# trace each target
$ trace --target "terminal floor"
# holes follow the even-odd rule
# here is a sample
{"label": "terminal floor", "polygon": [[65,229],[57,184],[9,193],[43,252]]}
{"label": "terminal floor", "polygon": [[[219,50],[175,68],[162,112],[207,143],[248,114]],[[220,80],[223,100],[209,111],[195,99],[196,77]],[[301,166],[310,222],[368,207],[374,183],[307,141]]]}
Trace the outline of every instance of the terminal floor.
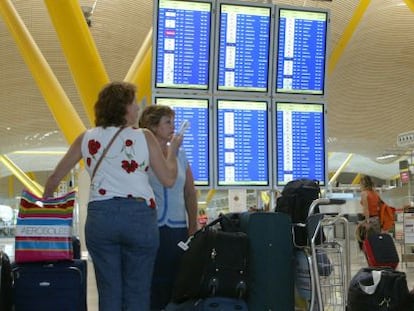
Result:
{"label": "terminal floor", "polygon": [[[362,267],[366,266],[366,261],[363,253],[359,249],[356,242],[354,237],[355,225],[350,224],[350,241],[351,273],[351,277]],[[98,298],[95,279],[93,267],[92,262],[88,259],[88,291],[87,295],[88,303],[88,311],[98,311]],[[410,290],[414,288],[414,262],[400,262],[398,269],[402,271],[406,272],[407,276],[408,286]],[[2,237],[0,235],[0,248],[4,249],[13,259],[14,247],[14,238]],[[400,253],[402,248],[400,244],[396,243],[397,248]]]}

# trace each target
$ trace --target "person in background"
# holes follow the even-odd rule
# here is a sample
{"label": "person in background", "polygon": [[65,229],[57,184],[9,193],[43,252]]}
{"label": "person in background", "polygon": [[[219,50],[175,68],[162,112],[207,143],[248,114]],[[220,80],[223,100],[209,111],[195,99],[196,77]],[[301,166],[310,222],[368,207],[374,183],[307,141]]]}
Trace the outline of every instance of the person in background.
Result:
{"label": "person in background", "polygon": [[[159,243],[155,197],[149,182],[148,172],[149,168],[164,186],[173,186],[177,176],[177,163],[176,156],[183,136],[171,136],[170,144],[162,149],[150,130],[133,128],[137,125],[139,108],[135,99],[136,88],[133,84],[122,82],[113,82],[105,86],[100,92],[95,107],[95,127],[88,130],[78,136],[46,182],[43,198],[51,197],[59,183],[83,157],[85,168],[91,177],[87,217],[85,228],[86,245],[94,265],[98,291],[100,311],[129,310],[139,310],[146,311],[150,309],[150,290],[153,267]],[[122,129],[104,156],[94,176],[92,176],[95,166],[114,135],[120,129]]]}
{"label": "person in background", "polygon": [[[186,241],[188,237],[196,232],[197,228],[197,217],[198,211],[196,191],[194,185],[193,174],[183,149],[180,149],[177,156],[177,166],[178,168],[177,179],[173,186],[169,188],[163,186],[156,175],[150,170],[150,183],[154,190],[158,212],[158,222],[160,237],[160,245],[155,263],[151,294],[151,310],[161,310],[167,305],[171,298],[172,289],[179,266],[180,260],[183,250],[176,245],[181,241]],[[144,108],[139,121],[139,126],[151,130],[154,134],[160,144],[164,154],[168,151],[168,146],[174,134],[174,121],[175,113],[170,107],[163,105],[151,105]]]}
{"label": "person in background", "polygon": [[375,185],[370,176],[361,176],[360,186],[361,188],[361,198],[360,203],[362,207],[363,211],[363,215],[365,216],[365,223],[369,225],[370,229],[372,229],[372,232],[379,233],[381,232],[381,229],[379,215],[379,204],[381,199],[379,195],[375,189]]}

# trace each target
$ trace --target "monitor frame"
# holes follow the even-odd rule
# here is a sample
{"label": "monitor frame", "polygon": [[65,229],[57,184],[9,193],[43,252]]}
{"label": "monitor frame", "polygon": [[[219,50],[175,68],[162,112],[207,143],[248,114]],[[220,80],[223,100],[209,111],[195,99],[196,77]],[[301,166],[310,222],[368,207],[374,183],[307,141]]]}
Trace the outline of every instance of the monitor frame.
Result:
{"label": "monitor frame", "polygon": [[[182,94],[193,93],[195,92],[199,94],[207,94],[211,92],[213,80],[213,63],[212,61],[214,52],[215,20],[215,2],[212,0],[154,0],[153,21],[154,28],[152,36],[152,78],[151,85],[152,93],[156,93],[160,94],[165,93],[172,94],[170,93]],[[158,41],[159,19],[159,11],[161,2],[181,3],[185,5],[198,4],[205,4],[210,6],[210,25],[208,63],[208,77],[207,85],[205,88],[201,87],[196,87],[189,85],[185,86],[160,86],[157,82],[157,72],[158,50]]]}
{"label": "monitor frame", "polygon": [[[279,151],[278,148],[277,113],[277,109],[279,104],[303,105],[307,106],[316,105],[322,107],[323,137],[323,162],[323,180],[319,180],[320,187],[326,187],[328,183],[327,174],[328,165],[327,164],[327,107],[326,102],[301,100],[302,101],[296,100],[274,99],[272,102],[272,116],[273,126],[272,130],[273,156],[273,168],[274,172],[273,176],[274,178],[273,182],[276,189],[282,188],[286,185],[288,181],[284,182],[279,182],[278,177],[278,173],[284,170],[279,168],[278,161],[278,155]],[[293,180],[301,178],[307,178],[314,179],[314,178],[307,176],[295,176]]]}
{"label": "monitor frame", "polygon": [[[216,31],[215,38],[214,65],[214,71],[213,87],[214,93],[218,96],[238,96],[242,97],[247,96],[247,97],[258,96],[269,96],[272,92],[272,71],[273,65],[272,52],[274,49],[273,45],[274,21],[274,13],[275,7],[273,4],[259,3],[246,2],[238,0],[233,1],[231,0],[218,0],[216,8],[216,23],[215,27]],[[269,9],[269,31],[268,44],[267,85],[267,90],[263,91],[244,87],[237,88],[221,89],[218,84],[219,82],[219,70],[220,48],[220,38],[221,16],[221,10],[223,5],[238,7],[239,6],[249,8],[260,8]]]}
{"label": "monitor frame", "polygon": [[208,173],[208,185],[198,183],[195,179],[194,184],[197,189],[212,189],[214,184],[213,180],[213,138],[211,134],[211,129],[213,128],[212,119],[212,101],[211,97],[201,95],[199,96],[189,95],[185,95],[179,96],[175,94],[154,94],[152,97],[153,102],[156,106],[157,102],[157,99],[162,99],[187,100],[200,100],[207,101],[208,125],[208,131],[207,129],[208,137],[208,166],[209,164]]}
{"label": "monitor frame", "polygon": [[[327,95],[327,88],[328,56],[330,32],[330,10],[322,8],[301,7],[286,5],[276,5],[275,14],[275,21],[274,23],[275,27],[274,34],[275,32],[273,59],[272,93],[274,98],[285,98],[286,100],[295,99],[303,100],[303,99],[319,101],[325,99]],[[290,92],[285,90],[279,91],[277,87],[278,79],[279,45],[279,35],[280,15],[282,10],[295,11],[305,13],[318,13],[326,15],[325,28],[325,40],[324,45],[325,49],[324,54],[323,88],[321,93],[310,92],[312,91],[303,91],[299,90]]]}
{"label": "monitor frame", "polygon": [[[213,113],[213,124],[214,128],[213,143],[214,148],[213,152],[214,154],[213,158],[214,162],[214,188],[222,190],[235,189],[269,190],[271,190],[273,186],[272,144],[271,146],[272,138],[271,139],[272,125],[271,99],[266,98],[253,98],[255,97],[241,99],[238,97],[232,97],[220,96],[213,99],[214,106]],[[218,162],[219,158],[218,151],[218,115],[219,111],[218,104],[220,101],[241,102],[253,102],[266,103],[267,125],[267,185],[256,184],[252,183],[237,184],[223,183],[219,181],[219,167]]]}

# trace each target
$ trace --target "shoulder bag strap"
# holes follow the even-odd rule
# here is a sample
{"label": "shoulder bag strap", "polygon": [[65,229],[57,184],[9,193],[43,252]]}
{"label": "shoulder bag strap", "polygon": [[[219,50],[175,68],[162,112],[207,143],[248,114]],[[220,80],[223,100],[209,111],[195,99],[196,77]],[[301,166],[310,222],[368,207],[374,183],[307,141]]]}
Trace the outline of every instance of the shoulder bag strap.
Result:
{"label": "shoulder bag strap", "polygon": [[103,151],[102,155],[101,156],[97,162],[91,176],[91,181],[92,181],[95,175],[97,170],[101,163],[103,159],[107,153],[109,149],[115,140],[116,138],[124,128],[125,127],[121,127],[113,136],[106,147]]}

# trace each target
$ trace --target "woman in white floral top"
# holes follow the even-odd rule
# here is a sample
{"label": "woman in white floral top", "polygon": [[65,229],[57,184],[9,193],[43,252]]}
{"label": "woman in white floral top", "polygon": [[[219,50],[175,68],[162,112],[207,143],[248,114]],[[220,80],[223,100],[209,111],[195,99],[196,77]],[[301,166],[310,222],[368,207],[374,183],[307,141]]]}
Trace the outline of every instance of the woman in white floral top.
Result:
{"label": "woman in white floral top", "polygon": [[[122,82],[114,82],[105,86],[99,94],[95,107],[95,127],[84,132],[76,139],[48,179],[45,186],[44,197],[50,197],[60,182],[83,157],[85,168],[91,177],[90,192],[85,230],[86,245],[93,261],[99,297],[99,311],[130,310],[149,310],[151,280],[154,262],[159,243],[154,194],[148,180],[148,169],[150,168],[165,186],[172,186],[176,180],[177,172],[176,154],[182,141],[182,136],[173,136],[165,157],[153,134],[149,130],[136,128],[139,109],[135,99],[136,88],[133,84]],[[93,176],[93,172],[101,156],[115,134],[121,127],[122,129],[111,145]]]}

